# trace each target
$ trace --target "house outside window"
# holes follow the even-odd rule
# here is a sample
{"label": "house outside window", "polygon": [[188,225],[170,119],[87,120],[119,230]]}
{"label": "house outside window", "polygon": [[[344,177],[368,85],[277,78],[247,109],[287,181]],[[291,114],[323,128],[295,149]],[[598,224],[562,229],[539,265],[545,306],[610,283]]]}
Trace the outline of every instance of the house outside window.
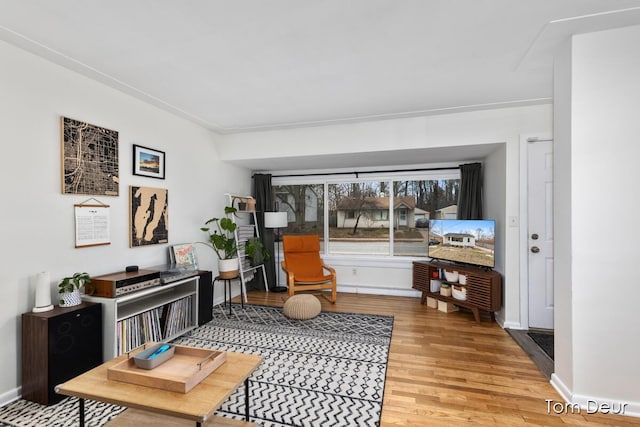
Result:
{"label": "house outside window", "polygon": [[457,202],[459,187],[459,170],[453,169],[445,171],[430,171],[418,174],[414,173],[407,177],[408,173],[386,176],[382,179],[358,180],[337,180],[329,176],[313,184],[296,183],[294,178],[284,179],[282,184],[274,177],[274,194],[278,210],[288,212],[289,226],[281,231],[285,234],[318,234],[321,239],[322,250],[325,254],[350,256],[348,255],[426,257],[429,239],[429,219],[456,217],[457,211]]}
{"label": "house outside window", "polygon": [[329,240],[328,253],[346,255],[389,255],[389,198],[386,192],[390,183],[377,181],[365,181],[363,182],[352,182],[332,183],[328,185],[329,227]]}
{"label": "house outside window", "polygon": [[320,236],[322,246],[324,235],[324,184],[293,184],[289,185],[273,185],[275,205],[276,211],[287,212],[288,222],[288,227],[280,230],[280,234],[316,234]]}

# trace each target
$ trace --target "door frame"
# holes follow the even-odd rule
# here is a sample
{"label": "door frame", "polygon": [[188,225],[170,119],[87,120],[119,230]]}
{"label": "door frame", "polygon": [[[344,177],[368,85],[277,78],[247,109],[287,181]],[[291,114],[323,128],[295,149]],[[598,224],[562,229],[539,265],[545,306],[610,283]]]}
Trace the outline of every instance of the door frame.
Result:
{"label": "door frame", "polygon": [[552,134],[543,132],[538,133],[521,134],[519,139],[520,159],[520,183],[519,230],[520,292],[520,329],[525,330],[529,329],[529,267],[528,263],[529,257],[528,222],[528,199],[527,195],[528,181],[528,151],[527,146],[531,140],[545,141],[546,140],[553,140]]}

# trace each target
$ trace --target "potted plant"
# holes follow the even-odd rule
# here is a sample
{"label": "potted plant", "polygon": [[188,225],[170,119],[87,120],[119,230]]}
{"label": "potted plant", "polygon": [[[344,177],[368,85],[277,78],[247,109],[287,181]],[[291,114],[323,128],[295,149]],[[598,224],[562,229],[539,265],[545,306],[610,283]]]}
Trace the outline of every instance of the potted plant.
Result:
{"label": "potted plant", "polygon": [[246,198],[238,196],[234,196],[232,201],[232,205],[237,199],[237,210],[240,211],[246,211],[247,209],[247,205]]}
{"label": "potted plant", "polygon": [[252,266],[256,266],[261,264],[270,259],[270,255],[267,249],[257,237],[251,237],[247,242],[245,246],[245,254],[250,258]]}
{"label": "potted plant", "polygon": [[89,274],[85,272],[80,273],[78,272],[72,276],[61,279],[58,284],[59,300],[59,305],[63,307],[75,306],[81,304],[80,290],[85,286],[91,282]]}
{"label": "potted plant", "polygon": [[209,243],[205,243],[213,249],[218,258],[218,270],[221,278],[233,278],[238,275],[239,267],[239,263],[237,257],[237,247],[234,233],[237,227],[236,223],[227,215],[234,215],[238,210],[232,206],[227,206],[225,209],[225,217],[219,218],[212,218],[205,222],[206,227],[201,227],[201,230],[208,233],[209,237]]}
{"label": "potted plant", "polygon": [[254,212],[256,205],[256,200],[252,197],[248,197],[234,196],[232,202],[232,206],[236,200],[237,202],[237,210],[243,212]]}

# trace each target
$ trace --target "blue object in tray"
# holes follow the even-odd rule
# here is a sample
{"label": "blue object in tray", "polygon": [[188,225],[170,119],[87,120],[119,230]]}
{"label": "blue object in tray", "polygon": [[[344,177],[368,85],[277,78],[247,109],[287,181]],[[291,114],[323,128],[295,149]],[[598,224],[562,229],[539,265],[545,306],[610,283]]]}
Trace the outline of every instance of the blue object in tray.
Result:
{"label": "blue object in tray", "polygon": [[164,344],[155,351],[150,355],[146,358],[149,359],[153,359],[171,348],[171,346],[167,344]]}
{"label": "blue object in tray", "polygon": [[160,343],[138,353],[134,357],[134,361],[137,367],[144,369],[153,369],[173,357],[176,348],[173,345],[164,343]]}

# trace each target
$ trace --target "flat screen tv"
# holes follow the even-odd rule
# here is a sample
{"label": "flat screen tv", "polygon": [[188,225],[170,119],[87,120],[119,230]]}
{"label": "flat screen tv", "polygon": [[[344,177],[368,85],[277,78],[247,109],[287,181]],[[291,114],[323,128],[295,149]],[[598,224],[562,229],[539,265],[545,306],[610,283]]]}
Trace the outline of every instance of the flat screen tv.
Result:
{"label": "flat screen tv", "polygon": [[494,251],[495,241],[495,220],[468,220],[438,219],[429,221],[429,233],[428,256],[434,259],[491,268],[495,267],[495,255]]}

